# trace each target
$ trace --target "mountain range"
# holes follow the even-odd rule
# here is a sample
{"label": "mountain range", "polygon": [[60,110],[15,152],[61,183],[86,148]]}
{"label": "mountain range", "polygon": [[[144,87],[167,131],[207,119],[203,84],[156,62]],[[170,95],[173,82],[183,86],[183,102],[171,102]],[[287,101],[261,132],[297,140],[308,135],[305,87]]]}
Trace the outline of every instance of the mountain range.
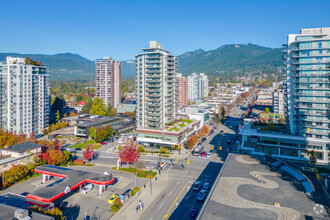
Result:
{"label": "mountain range", "polygon": [[[222,74],[229,74],[233,73],[238,74],[246,72],[259,72],[272,73],[278,71],[281,64],[281,49],[279,48],[274,49],[251,44],[232,44],[222,46],[214,50],[206,51],[199,49],[191,52],[187,52],[178,56],[178,72],[182,73],[185,75],[195,72],[203,72],[209,75]],[[47,71],[50,75],[50,80],[77,80],[77,78],[84,80],[93,80],[95,77],[95,70],[94,61],[89,60],[77,54],[67,53],[62,53],[53,55],[35,54],[1,53],[0,54],[0,61],[4,61],[6,56],[23,57],[28,57],[41,63],[47,67]],[[126,60],[122,62],[122,77],[131,77],[135,75],[135,60]]]}

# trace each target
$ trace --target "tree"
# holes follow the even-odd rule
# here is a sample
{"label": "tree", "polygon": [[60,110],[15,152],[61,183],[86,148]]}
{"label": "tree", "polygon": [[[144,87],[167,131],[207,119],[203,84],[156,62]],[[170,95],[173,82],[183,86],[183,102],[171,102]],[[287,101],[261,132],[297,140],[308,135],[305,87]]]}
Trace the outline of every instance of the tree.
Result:
{"label": "tree", "polygon": [[87,146],[85,150],[83,152],[83,157],[88,161],[92,159],[96,154],[91,146]]}
{"label": "tree", "polygon": [[103,105],[103,100],[99,98],[96,98],[93,103],[91,107],[91,114],[94,115],[99,115],[104,116],[106,113],[106,108],[104,104]]}
{"label": "tree", "polygon": [[283,116],[281,119],[281,124],[285,124],[285,118]]}
{"label": "tree", "polygon": [[109,139],[110,137],[113,133],[112,127],[109,125],[105,127],[100,127],[96,129],[96,135],[95,140],[96,142],[100,142],[106,139]]}
{"label": "tree", "polygon": [[309,157],[311,163],[315,164],[317,161],[317,155],[315,151],[314,150],[310,152]]}
{"label": "tree", "polygon": [[134,110],[132,113],[133,119],[137,118],[136,117],[136,106]]}
{"label": "tree", "polygon": [[132,141],[130,141],[128,145],[127,145],[120,151],[119,156],[121,159],[122,163],[128,163],[132,164],[137,158],[139,154],[139,153],[136,142]]}
{"label": "tree", "polygon": [[75,98],[75,103],[77,104],[85,99],[84,98],[82,95],[77,95]]}
{"label": "tree", "polygon": [[112,107],[111,104],[108,104],[106,114],[106,116],[110,116],[111,114]]}
{"label": "tree", "polygon": [[86,113],[89,114],[91,110],[91,105],[92,107],[93,102],[91,98],[89,98],[86,103],[82,108],[80,112],[82,113]]}
{"label": "tree", "polygon": [[269,108],[267,106],[265,109],[265,113],[269,113]]}
{"label": "tree", "polygon": [[55,117],[55,122],[58,123],[60,118],[59,110],[57,110]]}
{"label": "tree", "polygon": [[51,106],[51,113],[55,113],[54,114],[58,111],[61,112],[61,111],[64,107],[66,104],[64,99],[63,96],[57,96],[54,101],[52,105]]}
{"label": "tree", "polygon": [[95,128],[92,126],[89,130],[89,137],[92,139],[96,138],[95,137]]}
{"label": "tree", "polygon": [[194,146],[195,143],[197,143],[197,137],[194,135],[192,135],[189,139],[188,137],[187,143],[188,144],[186,144],[188,149],[189,149]]}

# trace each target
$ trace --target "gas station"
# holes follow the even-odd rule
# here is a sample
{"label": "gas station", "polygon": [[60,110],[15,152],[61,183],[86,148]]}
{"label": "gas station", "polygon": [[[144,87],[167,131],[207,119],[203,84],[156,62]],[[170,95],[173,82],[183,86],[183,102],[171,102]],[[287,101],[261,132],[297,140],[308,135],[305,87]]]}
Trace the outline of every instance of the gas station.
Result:
{"label": "gas station", "polygon": [[110,174],[99,174],[90,172],[71,169],[62,167],[47,165],[35,167],[35,172],[43,175],[42,182],[45,183],[50,180],[51,177],[57,177],[62,178],[50,184],[31,193],[25,196],[29,199],[47,203],[54,202],[55,204],[59,202],[61,197],[71,192],[79,187],[80,191],[87,182],[92,184],[99,185],[99,193],[100,195],[104,193],[106,189],[107,185],[112,184],[116,179]]}

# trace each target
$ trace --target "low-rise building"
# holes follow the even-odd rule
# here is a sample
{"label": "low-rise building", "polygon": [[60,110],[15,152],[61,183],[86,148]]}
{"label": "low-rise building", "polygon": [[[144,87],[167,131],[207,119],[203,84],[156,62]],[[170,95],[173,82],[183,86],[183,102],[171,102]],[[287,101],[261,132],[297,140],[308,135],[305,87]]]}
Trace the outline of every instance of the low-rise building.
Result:
{"label": "low-rise building", "polygon": [[131,99],[126,99],[121,102],[123,103],[118,104],[117,108],[117,112],[118,114],[122,114],[126,112],[132,112],[136,110],[136,101]]}
{"label": "low-rise building", "polygon": [[74,135],[82,137],[89,137],[89,130],[92,126],[96,129],[101,127],[105,127],[109,125],[113,127],[112,128],[114,132],[114,134],[118,134],[127,132],[132,131],[136,129],[136,121],[130,117],[115,116],[113,117],[91,116],[80,119],[76,122],[78,123],[74,126]]}
{"label": "low-rise building", "polygon": [[194,106],[187,106],[180,110],[178,114],[178,118],[195,120],[196,121],[200,121],[200,124],[199,129],[201,129],[205,124],[209,125],[210,120],[210,116],[209,109],[206,107],[201,107],[197,105],[192,105]]}
{"label": "low-rise building", "polygon": [[250,122],[250,123],[244,125],[240,131],[240,135],[242,136],[242,142],[237,148],[244,153],[260,155],[270,154],[276,157],[304,161],[308,161],[311,152],[314,151],[317,156],[317,161],[321,163],[329,163],[329,150],[326,141],[322,141],[315,139],[308,138],[301,136],[293,135],[286,131],[280,131],[280,129],[276,129],[276,131],[268,131],[261,128]]}
{"label": "low-rise building", "polygon": [[7,170],[8,170],[14,165],[22,164],[26,164],[32,161],[34,156],[38,153],[42,152],[43,146],[44,145],[29,142],[25,142],[20,144],[10,146],[2,149],[0,149],[1,154],[0,161],[0,172]]}
{"label": "low-rise building", "polygon": [[138,134],[137,141],[138,139],[139,144],[143,144],[147,146],[157,147],[161,147],[165,146],[170,148],[174,148],[174,146],[181,145],[185,145],[188,138],[195,134],[199,129],[200,125],[200,121],[198,121],[187,119],[176,120],[176,123],[171,123],[173,124],[168,126],[164,129],[155,129],[137,128]]}

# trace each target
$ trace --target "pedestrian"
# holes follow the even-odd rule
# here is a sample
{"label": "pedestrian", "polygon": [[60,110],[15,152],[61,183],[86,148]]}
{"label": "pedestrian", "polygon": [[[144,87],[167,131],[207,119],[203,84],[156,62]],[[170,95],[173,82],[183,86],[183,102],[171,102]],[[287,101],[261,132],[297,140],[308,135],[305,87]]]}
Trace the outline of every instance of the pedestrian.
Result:
{"label": "pedestrian", "polygon": [[157,175],[155,178],[156,182],[157,180]]}
{"label": "pedestrian", "polygon": [[139,207],[137,205],[136,210],[137,214],[139,211]]}
{"label": "pedestrian", "polygon": [[145,190],[146,186],[144,183],[144,188]]}
{"label": "pedestrian", "polygon": [[142,207],[142,211],[144,208],[144,203],[142,203],[142,206],[141,204]]}

